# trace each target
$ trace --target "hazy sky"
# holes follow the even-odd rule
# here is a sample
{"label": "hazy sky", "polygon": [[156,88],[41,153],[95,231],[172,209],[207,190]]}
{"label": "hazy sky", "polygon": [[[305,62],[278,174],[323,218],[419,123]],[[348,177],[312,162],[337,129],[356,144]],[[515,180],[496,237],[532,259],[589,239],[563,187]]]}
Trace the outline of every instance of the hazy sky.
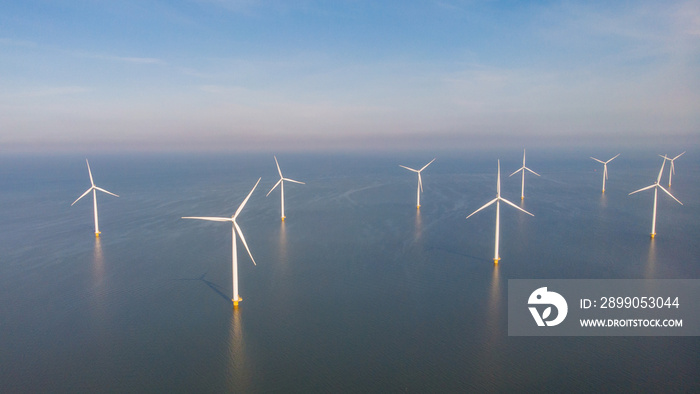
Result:
{"label": "hazy sky", "polygon": [[403,1],[109,0],[10,0],[0,2],[0,152],[25,150],[242,149],[435,148],[451,148],[506,143],[513,145],[603,143],[602,138],[639,144],[672,140],[681,143],[698,140],[700,132],[700,1]]}

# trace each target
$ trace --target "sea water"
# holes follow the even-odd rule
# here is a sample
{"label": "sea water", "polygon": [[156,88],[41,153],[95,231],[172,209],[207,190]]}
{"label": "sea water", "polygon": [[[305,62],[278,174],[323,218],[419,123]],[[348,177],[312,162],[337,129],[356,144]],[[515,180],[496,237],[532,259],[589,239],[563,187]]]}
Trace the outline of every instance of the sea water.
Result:
{"label": "sea water", "polygon": [[[428,154],[278,154],[283,175],[307,184],[285,183],[285,222],[280,221],[280,190],[265,195],[279,179],[272,154],[174,154],[90,155],[95,184],[121,196],[97,193],[101,236],[94,237],[91,194],[70,206],[90,186],[84,156],[2,156],[0,164],[0,392],[80,391],[154,392],[441,392],[499,390],[598,391],[609,390],[700,391],[700,339],[696,337],[507,337],[507,279],[542,278],[581,279],[700,278],[700,155],[692,151],[677,160],[671,191],[684,205],[659,192],[656,239],[650,239],[653,190],[627,195],[655,182],[662,160],[653,151],[625,152],[609,164],[606,191],[602,194],[602,166],[587,156],[609,159],[618,151],[559,153],[529,149],[527,165],[542,176],[526,173],[525,200],[520,200],[521,175],[507,176],[522,165],[522,151],[441,154],[424,172],[420,211],[416,207],[417,175],[398,166],[421,167],[435,156]],[[257,266],[238,240],[239,291],[243,300],[237,309],[232,308],[231,224],[186,220],[182,216],[232,216],[260,176],[262,180],[237,219]],[[494,267],[495,205],[464,219],[496,196],[496,171],[500,157],[502,197],[536,215],[532,217],[501,203],[500,263]],[[668,185],[668,162],[660,184]]]}

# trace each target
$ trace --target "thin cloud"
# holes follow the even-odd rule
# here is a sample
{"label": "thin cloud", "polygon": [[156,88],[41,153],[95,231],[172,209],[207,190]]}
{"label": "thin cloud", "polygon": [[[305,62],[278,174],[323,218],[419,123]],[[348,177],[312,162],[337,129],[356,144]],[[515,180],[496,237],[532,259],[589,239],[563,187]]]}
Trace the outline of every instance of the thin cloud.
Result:
{"label": "thin cloud", "polygon": [[161,64],[165,63],[162,60],[154,58],[129,57],[112,57],[114,60],[126,62],[130,63],[147,64]]}
{"label": "thin cloud", "polygon": [[199,0],[199,3],[208,4],[212,4],[234,12],[242,12],[246,13],[252,11],[252,9],[261,5],[261,0]]}
{"label": "thin cloud", "polygon": [[4,37],[0,37],[0,45],[5,46],[10,46],[28,48],[45,51],[61,53],[73,56],[80,57],[98,59],[118,62],[122,62],[138,64],[166,64],[163,60],[151,57],[124,56],[120,56],[109,54],[88,52],[57,47],[49,45],[43,45],[33,41],[18,39]]}
{"label": "thin cloud", "polygon": [[21,40],[9,38],[0,38],[0,45],[11,46],[23,47],[28,48],[33,48],[38,46],[36,42],[25,40]]}
{"label": "thin cloud", "polygon": [[45,87],[21,90],[13,93],[8,93],[4,94],[5,98],[41,98],[59,96],[74,95],[92,92],[93,89],[87,87],[77,86],[58,86],[54,87]]}
{"label": "thin cloud", "polygon": [[160,59],[148,57],[140,57],[118,56],[106,54],[91,53],[79,52],[74,53],[79,56],[97,59],[110,61],[130,63],[137,64],[165,64],[165,62]]}

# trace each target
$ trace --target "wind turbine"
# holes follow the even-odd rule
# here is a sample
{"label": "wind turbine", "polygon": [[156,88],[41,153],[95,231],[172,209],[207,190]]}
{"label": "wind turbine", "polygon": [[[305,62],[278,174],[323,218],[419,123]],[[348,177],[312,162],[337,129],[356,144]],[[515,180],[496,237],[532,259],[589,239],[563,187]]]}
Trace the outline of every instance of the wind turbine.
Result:
{"label": "wind turbine", "polygon": [[603,184],[602,191],[604,194],[605,190],[605,182],[608,177],[607,172],[607,164],[613,160],[621,154],[618,153],[617,155],[607,161],[604,161],[591,157],[590,158],[603,164],[604,164],[603,179]]}
{"label": "wind turbine", "polygon": [[476,213],[489,206],[494,203],[496,203],[496,215],[495,238],[495,245],[494,260],[494,264],[497,264],[500,259],[499,254],[499,233],[500,211],[500,201],[506,203],[519,210],[532,216],[534,216],[533,214],[521,208],[509,201],[501,197],[500,192],[500,160],[498,160],[497,190],[497,197],[486,204],[469,215],[467,219]]}
{"label": "wind turbine", "polygon": [[534,174],[538,176],[540,176],[540,175],[525,166],[525,150],[524,148],[523,161],[523,166],[519,169],[512,173],[510,176],[515,175],[517,172],[522,171],[522,177],[521,196],[521,200],[524,200],[524,186],[525,174],[525,170],[527,170]]}
{"label": "wind turbine", "polygon": [[421,172],[431,164],[435,159],[434,157],[429,163],[424,166],[419,170],[418,170],[401,165],[399,165],[399,166],[411,171],[416,172],[418,175],[417,198],[417,209],[421,208],[420,207],[420,194],[423,190],[422,185]]}
{"label": "wind turbine", "polygon": [[247,251],[254,265],[256,265],[255,261],[250,251],[243,235],[242,231],[236,221],[237,217],[240,213],[260,181],[260,177],[255,185],[236,211],[234,215],[230,218],[224,217],[181,217],[184,219],[194,219],[221,222],[232,222],[232,272],[233,294],[232,299],[234,307],[237,307],[239,302],[243,299],[239,296],[238,289],[238,277],[237,260],[236,233],[240,236],[241,240]]}
{"label": "wind turbine", "polygon": [[660,155],[658,156],[664,157],[665,160],[667,160],[671,161],[671,163],[669,175],[669,182],[668,187],[672,187],[671,186],[672,175],[675,174],[675,168],[674,161],[687,152],[683,151],[685,152],[683,152],[672,159],[667,157],[666,155]]}
{"label": "wind turbine", "polygon": [[275,160],[280,178],[280,179],[267,194],[266,198],[279,184],[281,189],[281,220],[283,221],[285,220],[284,199],[284,181],[288,181],[301,184],[305,184],[306,183],[286,178],[284,178],[281,172],[276,156],[273,156]]}
{"label": "wind turbine", "polygon": [[652,223],[651,238],[653,239],[656,233],[655,230],[656,221],[657,203],[658,188],[660,188],[680,204],[683,205],[679,200],[674,197],[671,193],[660,185],[661,178],[666,159],[665,159],[662,165],[658,175],[657,180],[654,184],[635,191],[628,194],[630,195],[644,190],[654,188],[654,201],[653,210]]}
{"label": "wind turbine", "polygon": [[98,222],[98,214],[96,198],[96,191],[98,190],[105,193],[118,197],[118,195],[96,186],[94,183],[89,164],[88,160],[86,159],[91,185],[91,187],[70,205],[72,206],[78,201],[85,196],[91,191],[93,192],[94,219],[95,225],[95,234],[98,238],[100,234]]}

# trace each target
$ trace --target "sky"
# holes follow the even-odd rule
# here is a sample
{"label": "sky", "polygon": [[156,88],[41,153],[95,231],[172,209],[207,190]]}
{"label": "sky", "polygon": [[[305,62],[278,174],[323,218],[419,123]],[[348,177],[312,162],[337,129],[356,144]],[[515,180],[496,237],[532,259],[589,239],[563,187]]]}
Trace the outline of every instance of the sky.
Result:
{"label": "sky", "polygon": [[0,2],[0,152],[51,151],[238,151],[371,149],[460,149],[464,147],[616,144],[640,146],[666,143],[679,145],[700,143],[700,1],[550,1],[444,0],[436,1],[134,0],[10,0]]}

